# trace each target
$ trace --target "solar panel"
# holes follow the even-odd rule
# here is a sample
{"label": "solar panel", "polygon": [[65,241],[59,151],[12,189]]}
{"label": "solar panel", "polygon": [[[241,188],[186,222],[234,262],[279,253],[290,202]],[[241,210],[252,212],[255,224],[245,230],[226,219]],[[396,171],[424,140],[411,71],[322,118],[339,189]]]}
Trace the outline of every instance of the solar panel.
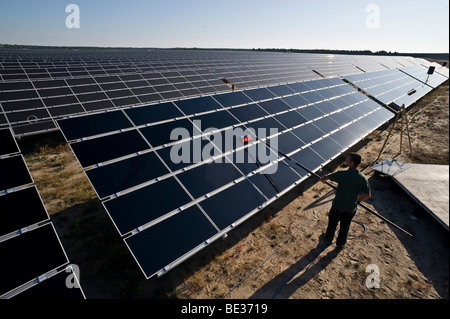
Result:
{"label": "solar panel", "polygon": [[0,242],[0,250],[2,253],[2,262],[0,266],[1,273],[4,274],[0,284],[0,296],[8,293],[16,288],[26,284],[49,272],[67,264],[68,260],[62,247],[52,224],[50,223],[12,238],[8,240]]}
{"label": "solar panel", "polygon": [[381,102],[386,105],[393,103],[400,106],[404,104],[406,108],[431,91],[433,88],[397,69],[383,71],[349,76],[348,75],[345,79],[352,83],[374,97]]}
{"label": "solar panel", "polygon": [[1,159],[0,160],[0,174],[2,177],[0,181],[0,192],[5,191],[11,191],[16,188],[29,184],[33,183],[32,177],[29,173],[28,169],[21,154]]}
{"label": "solar panel", "polygon": [[[241,223],[271,202],[308,177],[308,173],[297,166],[290,158],[316,171],[376,128],[392,118],[394,114],[338,79],[322,79],[299,84],[270,86],[261,91],[253,89],[212,95],[207,98],[184,99],[166,105],[171,108],[175,107],[181,111],[183,116],[164,118],[129,116],[133,125],[118,133],[115,126],[109,131],[96,136],[97,131],[84,130],[83,121],[92,122],[89,115],[63,120],[62,131],[68,130],[75,137],[70,144],[118,231],[125,241],[147,278],[164,272]],[[153,105],[122,109],[124,114],[150,114],[145,111]],[[170,136],[174,129],[179,129],[187,135]],[[102,115],[107,119],[108,113],[97,114],[95,120],[101,122]],[[252,138],[247,144],[242,139],[248,132]],[[199,112],[182,112],[193,107]],[[233,134],[230,144],[224,143]]]}
{"label": "solar panel", "polygon": [[0,206],[2,209],[0,228],[0,237],[7,235],[26,227],[40,223],[40,222],[49,220],[49,217],[45,209],[39,194],[35,186],[0,196]]}
{"label": "solar panel", "polygon": [[16,141],[11,132],[9,129],[1,129],[0,132],[0,141],[2,141],[1,145],[0,146],[0,158],[5,155],[13,154],[16,153],[20,153],[20,151]]}
{"label": "solar panel", "polygon": [[433,74],[429,75],[428,72],[429,69],[422,65],[418,65],[414,66],[406,67],[399,70],[409,75],[433,88],[437,87],[443,83],[449,78],[437,72],[433,72]]}
{"label": "solar panel", "polygon": [[[25,292],[30,298],[37,297],[41,290],[35,288],[39,284],[54,276],[63,267],[69,263],[66,255],[48,215],[39,193],[30,174],[13,134],[9,128],[0,130],[0,224],[0,250],[2,254],[2,262],[0,266],[0,271],[4,275],[0,283],[0,298],[10,298],[18,296]],[[60,282],[59,285],[51,285],[53,290],[53,296],[58,297],[65,293],[77,298],[84,297],[81,288],[68,293],[68,288]]]}
{"label": "solar panel", "polygon": [[126,239],[125,241],[134,256],[139,262],[140,266],[146,277],[150,277],[155,273],[168,265],[174,260],[182,256],[185,252],[190,251],[203,244],[208,239],[215,235],[217,231],[203,213],[196,206],[192,206],[176,215],[159,223],[154,226]]}

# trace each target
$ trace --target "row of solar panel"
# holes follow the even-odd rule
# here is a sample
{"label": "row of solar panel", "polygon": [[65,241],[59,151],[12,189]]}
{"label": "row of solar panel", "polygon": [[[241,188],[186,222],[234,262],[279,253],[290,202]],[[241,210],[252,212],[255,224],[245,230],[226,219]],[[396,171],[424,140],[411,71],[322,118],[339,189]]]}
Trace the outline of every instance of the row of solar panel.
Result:
{"label": "row of solar panel", "polygon": [[36,298],[45,299],[49,298],[58,299],[65,298],[74,299],[85,298],[82,289],[69,289],[65,283],[67,276],[77,276],[72,272],[65,272],[69,262],[56,232],[36,187],[25,163],[14,137],[9,129],[1,129],[0,134],[0,212],[0,251],[3,259],[0,265],[0,271],[3,275],[0,284],[0,298]]}
{"label": "row of solar panel", "polygon": [[[277,55],[267,54],[259,55],[258,62],[254,63],[249,58],[253,56],[245,52],[243,59],[239,54],[224,55],[219,61],[236,57],[237,62],[230,63],[226,66],[221,65],[204,69],[174,71],[110,76],[101,76],[55,80],[32,80],[0,82],[0,111],[0,127],[12,126],[16,135],[28,134],[56,129],[55,120],[66,115],[83,114],[97,111],[170,100],[225,91],[230,89],[218,78],[219,74],[225,74],[238,89],[321,78],[308,67],[300,65],[299,61],[308,61],[328,76],[333,76],[333,72],[328,68],[341,68],[344,64],[355,70],[352,58],[344,57],[340,58],[323,55],[305,55]],[[380,66],[386,60],[369,57],[364,61],[367,66],[371,60]],[[405,58],[394,58],[406,65],[414,65],[415,59]],[[176,61],[166,61],[161,63],[182,65],[189,62],[181,59]],[[210,58],[211,66],[218,59]],[[293,70],[286,71],[286,65],[290,65]],[[402,66],[397,61],[391,65]],[[328,59],[337,63],[327,64]],[[400,94],[405,94],[400,87]],[[182,52],[181,57],[187,56]],[[359,67],[358,72],[363,72]]]}
{"label": "row of solar panel", "polygon": [[[72,114],[76,114],[90,112],[99,110],[153,102],[161,100],[168,100],[182,97],[212,93],[229,90],[227,86],[215,76],[207,71],[197,70],[197,72],[191,71],[165,73],[166,79],[161,73],[149,74],[137,74],[131,75],[73,79],[44,81],[31,81],[9,82],[0,83],[0,100],[3,110],[6,114],[1,115],[0,124],[14,126],[16,134],[20,134],[39,129],[49,129],[54,128],[53,122],[45,120]],[[275,81],[273,77],[263,80],[253,79],[253,85],[261,85],[268,82]],[[294,78],[288,78],[278,80],[290,81]]]}
{"label": "row of solar panel", "polygon": [[146,64],[136,63],[132,65],[126,64],[110,65],[86,66],[82,65],[74,67],[52,67],[48,66],[36,67],[26,67],[21,64],[17,65],[10,65],[0,69],[0,79],[7,80],[15,80],[38,79],[78,77],[109,75],[118,75],[142,73],[163,73],[178,72],[182,73],[194,70],[200,70],[204,69],[212,71],[221,70],[225,72],[233,72],[244,73],[248,71],[255,72],[258,74],[281,73],[285,73],[296,69],[298,70],[308,68],[305,66],[299,66],[296,62],[270,63],[258,63],[250,65],[242,65],[239,63],[227,64],[225,63],[221,64],[216,61],[206,64],[202,63],[188,64],[182,62],[178,64],[158,66],[151,62]]}
{"label": "row of solar panel", "polygon": [[[100,198],[106,199],[103,203],[121,236],[130,235],[125,241],[148,278],[182,256],[204,245],[241,222],[307,177],[308,173],[297,166],[285,155],[312,170],[316,170],[392,117],[391,113],[338,79],[323,79],[211,96],[79,117],[58,121],[67,141],[77,140],[70,144]],[[238,135],[226,149],[222,143],[230,133],[235,133],[237,127],[253,136],[254,141],[246,145]],[[171,141],[170,136],[174,128],[181,128],[191,133],[181,141]],[[184,149],[190,150],[187,161],[176,162],[173,155]],[[203,130],[193,125],[196,119],[201,119],[203,128],[216,127],[213,131],[200,137]],[[264,154],[270,161],[262,161],[254,154]],[[201,156],[194,152],[197,143],[197,149],[203,150]],[[277,129],[269,134],[269,129]]]}
{"label": "row of solar panel", "polygon": [[[228,90],[230,89],[220,80],[204,74],[181,78],[171,78],[172,84],[166,79],[151,79],[151,75],[147,77],[138,74],[134,76],[120,77],[110,77],[24,82],[9,82],[0,84],[0,103],[4,112],[0,117],[0,125],[12,125],[16,135],[35,131],[56,128],[52,119],[64,116],[132,105],[148,103],[161,100],[168,100],[182,97],[212,93]],[[198,81],[174,83],[182,80],[187,81],[189,79]]]}
{"label": "row of solar panel", "polygon": [[66,66],[70,66],[79,64],[84,65],[100,64],[105,65],[110,64],[127,63],[132,65],[139,63],[164,66],[167,65],[174,65],[198,63],[203,64],[230,64],[230,61],[256,64],[257,63],[279,63],[289,61],[300,61],[306,63],[332,62],[336,63],[349,61],[357,63],[361,63],[378,62],[398,66],[411,64],[415,64],[413,58],[401,56],[346,55],[318,54],[299,53],[287,55],[283,53],[269,52],[229,51],[221,51],[165,50],[140,51],[134,50],[119,50],[97,51],[92,50],[66,51],[34,50],[29,51],[17,50],[4,50],[0,51],[0,67],[5,63],[22,63],[26,66],[35,66],[34,63],[45,64],[55,63],[55,65]]}
{"label": "row of solar panel", "polygon": [[[64,77],[103,74],[113,74],[145,72],[149,71],[156,72],[169,69],[175,70],[188,68],[206,68],[220,74],[219,70],[225,73],[232,72],[238,72],[238,78],[230,77],[243,87],[249,87],[242,85],[247,82],[239,80],[240,76],[245,76],[247,72],[252,70],[257,71],[262,76],[272,73],[283,73],[289,70],[301,68],[309,70],[316,69],[323,75],[334,76],[358,73],[389,68],[383,65],[384,61],[379,59],[379,57],[314,55],[302,54],[291,55],[282,59],[277,55],[271,54],[257,55],[250,53],[238,54],[234,52],[230,54],[220,55],[216,58],[208,58],[212,52],[202,53],[191,61],[187,58],[189,53],[183,52],[180,59],[173,61],[167,59],[157,62],[158,58],[142,60],[142,56],[131,59],[127,56],[124,63],[122,60],[108,60],[86,61],[82,60],[76,61],[66,61],[67,67],[48,67],[48,72],[45,67],[37,68],[35,62],[17,61],[5,62],[0,69],[0,78],[3,74],[5,79],[11,79],[17,76],[22,79],[26,79],[25,72],[29,73],[28,78]],[[415,65],[415,61],[408,58],[397,57],[396,60],[402,63],[389,63],[397,67]],[[98,67],[82,65],[83,63],[99,63]],[[43,63],[44,67],[52,61],[47,57]],[[72,67],[78,63],[78,68]],[[261,74],[262,69],[267,71]],[[94,57],[99,59],[102,55]],[[231,57],[234,62],[229,62]],[[151,71],[149,65],[153,65]]]}
{"label": "row of solar panel", "polygon": [[345,79],[357,86],[386,105],[393,103],[398,106],[403,106],[408,107],[425,95],[448,79],[444,76],[437,72],[430,75],[427,74],[429,68],[419,65],[398,70],[396,69],[386,71],[356,75],[346,76]]}

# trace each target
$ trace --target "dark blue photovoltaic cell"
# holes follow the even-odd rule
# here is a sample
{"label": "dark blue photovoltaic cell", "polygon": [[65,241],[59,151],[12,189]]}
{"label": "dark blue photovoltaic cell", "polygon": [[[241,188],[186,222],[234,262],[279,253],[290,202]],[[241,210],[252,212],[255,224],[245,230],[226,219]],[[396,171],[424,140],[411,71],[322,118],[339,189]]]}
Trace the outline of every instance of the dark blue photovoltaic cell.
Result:
{"label": "dark blue photovoltaic cell", "polygon": [[234,223],[238,220],[243,217],[266,201],[262,194],[249,182],[246,180],[243,181],[201,202],[200,205],[210,217],[217,226],[222,230]]}
{"label": "dark blue photovoltaic cell", "polygon": [[327,114],[338,110],[342,107],[348,106],[346,104],[340,103],[336,100],[331,100],[333,101],[323,101],[316,104],[314,106],[318,109],[325,114]]}
{"label": "dark blue photovoltaic cell", "polygon": [[19,153],[20,151],[17,146],[15,139],[9,129],[1,129],[0,132],[0,155],[3,155],[15,153]]}
{"label": "dark blue photovoltaic cell", "polygon": [[323,100],[323,96],[322,98],[317,92],[313,91],[311,92],[309,92],[302,94],[302,97],[306,99],[309,103],[315,103],[319,101]]}
{"label": "dark blue photovoltaic cell", "polygon": [[149,148],[148,144],[144,140],[137,131],[129,131],[121,133],[115,134],[95,139],[83,141],[78,143],[71,144],[71,146],[78,159],[83,167],[86,167],[100,163],[144,150]]}
{"label": "dark blue photovoltaic cell", "polygon": [[206,139],[199,138],[195,138],[192,140],[188,140],[175,144],[171,146],[160,149],[156,151],[170,169],[173,172],[181,169],[207,160],[216,155],[221,155],[219,150],[215,155],[213,149],[211,149],[211,152],[208,152],[206,147],[211,144],[210,140]]}
{"label": "dark blue photovoltaic cell", "polygon": [[268,99],[275,97],[275,95],[271,92],[265,88],[259,88],[257,89],[245,90],[243,93],[249,97],[254,101],[258,101]]}
{"label": "dark blue photovoltaic cell", "polygon": [[33,181],[29,173],[26,165],[22,156],[18,155],[18,156],[9,157],[9,158],[0,159],[0,191],[28,184],[33,183]]}
{"label": "dark blue photovoltaic cell", "polygon": [[0,206],[1,210],[0,217],[0,236],[2,236],[12,232],[48,219],[49,217],[44,207],[37,190],[36,187],[30,187],[25,189],[1,196],[0,197]]}
{"label": "dark blue photovoltaic cell", "polygon": [[298,152],[293,155],[291,155],[291,158],[305,167],[312,171],[314,171],[318,169],[325,161],[323,158],[310,148],[306,148]]}
{"label": "dark blue photovoltaic cell", "polygon": [[175,107],[173,103],[169,102],[170,103],[163,103],[159,104],[140,107],[133,108],[125,110],[125,112],[133,122],[136,126],[158,122],[179,117],[184,115]]}
{"label": "dark blue photovoltaic cell", "polygon": [[312,89],[303,82],[300,82],[296,83],[291,83],[286,85],[291,88],[294,91],[298,93],[306,92],[311,90]]}
{"label": "dark blue photovoltaic cell", "polygon": [[[181,140],[179,136],[175,134],[177,131],[182,133],[184,138],[191,137],[197,135],[201,133],[198,128],[194,126],[192,122],[187,119],[182,119],[180,120],[174,121],[147,127],[139,129],[140,131],[145,137],[150,144],[154,147],[174,142],[174,141]],[[171,136],[172,131],[174,135],[172,140]]]}
{"label": "dark blue photovoltaic cell", "polygon": [[278,190],[274,184],[273,180],[270,179],[270,175],[268,175],[261,173],[257,173],[248,178],[248,180],[252,183],[269,199],[273,197],[278,194]]}
{"label": "dark blue photovoltaic cell", "polygon": [[309,103],[306,99],[301,96],[303,95],[292,95],[294,96],[285,97],[281,99],[284,102],[289,105],[293,108],[295,108],[307,105]]}
{"label": "dark blue photovoltaic cell", "polygon": [[336,96],[336,93],[331,89],[326,89],[318,91],[317,90],[317,94],[323,99],[330,99]]}
{"label": "dark blue photovoltaic cell", "polygon": [[198,198],[243,176],[241,175],[230,162],[221,159],[222,163],[216,162],[201,165],[185,172],[178,174],[177,177],[180,181],[189,191],[194,198]]}
{"label": "dark blue photovoltaic cell", "polygon": [[174,178],[169,178],[164,180],[110,200],[103,202],[106,208],[120,233],[125,234],[174,210],[191,201],[190,197],[186,193]]}
{"label": "dark blue photovoltaic cell", "polygon": [[131,251],[138,261],[144,272],[148,278],[160,270],[217,233],[214,227],[196,206],[193,206],[149,228],[144,231],[130,237],[125,240]]}
{"label": "dark blue photovoltaic cell", "polygon": [[0,250],[2,253],[2,261],[0,264],[0,271],[3,275],[0,284],[0,296],[50,271],[68,263],[67,258],[62,248],[56,233],[53,228],[52,224],[47,224],[31,231],[26,232],[20,235],[0,243]]}
{"label": "dark blue photovoltaic cell", "polygon": [[315,126],[316,126],[320,129],[325,132],[331,132],[340,127],[340,125],[329,116],[327,116],[322,118],[321,118],[313,122]]}
{"label": "dark blue photovoltaic cell", "polygon": [[356,119],[361,117],[365,114],[358,108],[358,105],[354,105],[356,106],[353,106],[343,110],[342,112],[346,113],[347,114],[352,118]]}
{"label": "dark blue photovoltaic cell", "polygon": [[379,109],[372,113],[371,115],[374,120],[378,123],[383,123],[390,119],[394,117],[394,116],[391,112],[384,108],[379,108]]}
{"label": "dark blue photovoltaic cell", "polygon": [[348,94],[341,97],[343,100],[347,101],[348,105],[359,103],[367,99],[366,97],[358,94],[352,93],[354,94]]}
{"label": "dark blue photovoltaic cell", "polygon": [[353,135],[347,128],[343,128],[338,131],[330,135],[330,137],[343,147],[348,147],[352,145],[359,140],[358,136]]}
{"label": "dark blue photovoltaic cell", "polygon": [[258,103],[258,104],[270,114],[273,114],[291,109],[289,105],[285,103],[280,99],[275,99],[277,100],[270,100]]}
{"label": "dark blue photovoltaic cell", "polygon": [[278,150],[285,154],[291,153],[292,152],[298,149],[304,145],[306,144],[295,135],[291,132],[287,132],[273,137],[277,139],[278,147],[277,151]]}
{"label": "dark blue photovoltaic cell", "polygon": [[260,120],[255,121],[248,124],[245,126],[249,129],[253,129],[256,134],[256,135],[259,139],[270,136],[277,133],[284,131],[286,128],[283,126],[272,117],[268,118],[267,118]]}
{"label": "dark blue photovoltaic cell", "polygon": [[223,108],[222,106],[216,102],[213,98],[208,96],[209,97],[205,97],[176,101],[174,102],[181,110],[184,114],[189,115],[196,113],[200,113],[214,110]]}
{"label": "dark blue photovoltaic cell", "polygon": [[252,102],[253,101],[241,92],[231,92],[233,93],[229,93],[216,95],[213,97],[224,107],[236,106],[237,105],[244,104]]}
{"label": "dark blue photovoltaic cell", "polygon": [[57,121],[59,126],[68,141],[100,134],[131,127],[132,125],[130,122],[121,111],[116,111],[112,112],[108,112],[75,118]]}
{"label": "dark blue photovoltaic cell", "polygon": [[354,119],[352,118],[347,114],[341,111],[340,112],[336,112],[330,115],[329,118],[336,122],[341,127],[353,121]]}
{"label": "dark blue photovoltaic cell", "polygon": [[307,119],[302,116],[297,112],[293,111],[289,112],[288,112],[275,116],[274,119],[275,119],[281,123],[287,128],[291,128],[302,124],[308,121]]}
{"label": "dark blue photovoltaic cell", "polygon": [[329,136],[325,138],[320,140],[312,145],[311,144],[311,149],[313,150],[322,157],[326,161],[330,160],[331,159],[338,154],[343,151],[343,147],[341,146],[337,143]]}
{"label": "dark blue photovoltaic cell", "polygon": [[270,153],[264,143],[258,142],[258,143],[250,145],[231,154],[227,155],[227,158],[234,163],[237,168],[245,175],[246,175],[258,169],[262,165],[266,164],[271,159],[270,156],[264,156]]}
{"label": "dark blue photovoltaic cell", "polygon": [[323,80],[319,80],[315,81],[307,81],[303,82],[304,84],[305,85],[311,89],[314,90],[320,89],[324,87],[323,83],[322,85]]}
{"label": "dark blue photovoltaic cell", "polygon": [[[210,129],[220,129],[234,125],[240,123],[231,115],[225,111],[219,111],[202,115],[196,116],[190,119],[203,131]],[[198,125],[193,121],[201,121]]]}
{"label": "dark blue photovoltaic cell", "polygon": [[141,155],[90,170],[85,172],[87,175],[98,195],[101,199],[107,196],[129,188],[146,182],[169,173],[169,171],[153,152],[152,152]]}
{"label": "dark blue photovoltaic cell", "polygon": [[267,175],[272,181],[278,191],[281,192],[301,179],[302,176],[306,175],[306,172],[302,170],[291,161],[287,160],[282,161],[278,162],[272,166],[267,169],[262,171],[263,173],[265,172],[269,173]]}
{"label": "dark blue photovoltaic cell", "polygon": [[291,131],[291,132],[299,138],[306,144],[308,144],[320,138],[325,135],[325,133],[312,123],[311,123],[304,125],[297,128]]}
{"label": "dark blue photovoltaic cell", "polygon": [[244,122],[263,117],[268,115],[268,113],[261,108],[258,104],[251,104],[245,106],[229,109],[228,112],[229,112],[241,122]]}
{"label": "dark blue photovoltaic cell", "polygon": [[278,86],[272,86],[268,88],[271,92],[273,92],[276,96],[280,96],[289,95],[295,93],[289,86],[285,85],[280,85]]}
{"label": "dark blue photovoltaic cell", "polygon": [[368,129],[369,132],[373,130],[379,126],[379,124],[374,121],[371,117],[372,116],[368,115],[358,120],[358,123],[364,126]]}
{"label": "dark blue photovoltaic cell", "polygon": [[363,138],[365,136],[370,133],[369,129],[357,122],[353,122],[346,127],[346,129],[350,131],[351,133],[359,138]]}
{"label": "dark blue photovoltaic cell", "polygon": [[309,120],[312,120],[324,115],[324,113],[318,109],[315,105],[308,105],[310,106],[303,107],[295,111],[297,112],[304,117]]}

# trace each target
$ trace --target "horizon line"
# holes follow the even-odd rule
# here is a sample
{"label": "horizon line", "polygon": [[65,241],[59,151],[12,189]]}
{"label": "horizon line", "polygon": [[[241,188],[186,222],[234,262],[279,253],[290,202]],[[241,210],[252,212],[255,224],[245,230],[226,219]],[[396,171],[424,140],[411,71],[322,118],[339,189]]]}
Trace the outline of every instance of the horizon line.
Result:
{"label": "horizon line", "polygon": [[[367,49],[362,49],[358,50],[354,49],[311,49],[289,48],[225,48],[203,47],[145,47],[123,46],[106,46],[76,45],[72,46],[66,45],[47,45],[25,44],[14,44],[0,43],[0,49],[27,47],[32,48],[46,48],[69,49],[75,49],[79,48],[84,49],[125,49],[148,50],[217,50],[224,51],[228,50],[233,51],[273,51],[294,52],[299,52],[303,51],[308,52],[321,51],[328,52],[357,52],[361,53],[366,52],[369,54],[402,54],[400,55],[409,54],[426,54],[449,55],[450,52],[403,52],[382,50],[374,51]],[[338,54],[340,53],[333,53]]]}

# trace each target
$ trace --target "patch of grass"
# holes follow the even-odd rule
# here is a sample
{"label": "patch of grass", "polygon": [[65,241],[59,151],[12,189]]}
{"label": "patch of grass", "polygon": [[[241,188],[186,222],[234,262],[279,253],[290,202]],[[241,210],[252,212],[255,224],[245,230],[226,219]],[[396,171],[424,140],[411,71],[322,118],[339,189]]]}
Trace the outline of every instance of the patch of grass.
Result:
{"label": "patch of grass", "polygon": [[50,146],[46,145],[40,146],[33,152],[28,152],[24,157],[31,174],[40,193],[47,210],[50,215],[63,211],[75,205],[87,202],[97,197],[93,189],[67,144],[59,144],[61,145]]}

